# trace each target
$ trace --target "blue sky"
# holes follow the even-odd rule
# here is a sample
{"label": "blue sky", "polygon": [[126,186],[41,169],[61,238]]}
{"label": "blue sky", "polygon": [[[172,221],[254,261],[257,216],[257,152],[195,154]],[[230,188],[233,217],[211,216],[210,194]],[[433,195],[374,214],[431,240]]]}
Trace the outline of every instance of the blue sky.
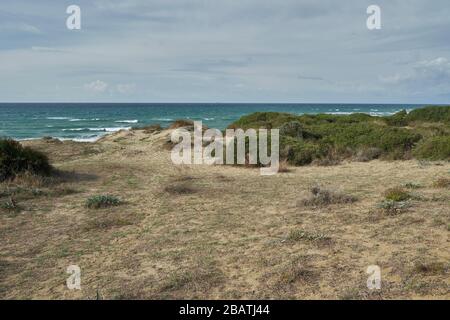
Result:
{"label": "blue sky", "polygon": [[[56,102],[306,102],[403,103],[450,103],[450,3],[446,0],[375,0],[325,1],[309,0],[120,0],[25,1],[17,0],[0,3],[0,101],[29,102],[43,101]],[[366,8],[372,4],[380,5],[382,12],[382,30],[369,31],[366,26]],[[73,3],[81,7],[82,30],[67,30],[66,25],[66,8]]]}

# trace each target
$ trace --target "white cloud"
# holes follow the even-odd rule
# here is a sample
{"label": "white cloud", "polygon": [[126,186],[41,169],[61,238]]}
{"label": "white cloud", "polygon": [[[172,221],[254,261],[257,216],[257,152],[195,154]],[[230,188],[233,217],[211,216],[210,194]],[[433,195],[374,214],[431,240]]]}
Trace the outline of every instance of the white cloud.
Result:
{"label": "white cloud", "polygon": [[119,84],[115,86],[118,93],[123,94],[129,94],[134,93],[136,89],[136,85],[134,84]]}
{"label": "white cloud", "polygon": [[382,83],[389,86],[390,90],[397,90],[414,95],[446,95],[450,94],[450,61],[444,57],[438,57],[438,58],[426,60],[422,60],[413,64],[410,69],[404,72],[386,76],[380,76],[379,79]]}
{"label": "white cloud", "polygon": [[96,93],[101,93],[105,91],[108,87],[108,85],[107,83],[100,80],[97,80],[90,83],[85,84],[84,86],[85,90]]}

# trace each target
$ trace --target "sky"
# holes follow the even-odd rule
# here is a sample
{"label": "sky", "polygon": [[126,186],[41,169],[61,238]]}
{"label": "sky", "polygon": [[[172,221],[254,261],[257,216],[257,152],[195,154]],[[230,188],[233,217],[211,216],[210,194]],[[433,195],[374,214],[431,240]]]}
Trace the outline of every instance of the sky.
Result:
{"label": "sky", "polygon": [[[345,1],[325,0],[79,0],[64,1],[44,0],[14,1],[0,0],[0,102],[248,102],[325,103],[393,103],[442,104],[450,102],[450,2],[446,0],[349,0]],[[366,25],[368,6],[373,4],[381,7],[381,30],[369,30]],[[81,30],[69,30],[66,26],[68,5],[78,5],[81,10]]]}

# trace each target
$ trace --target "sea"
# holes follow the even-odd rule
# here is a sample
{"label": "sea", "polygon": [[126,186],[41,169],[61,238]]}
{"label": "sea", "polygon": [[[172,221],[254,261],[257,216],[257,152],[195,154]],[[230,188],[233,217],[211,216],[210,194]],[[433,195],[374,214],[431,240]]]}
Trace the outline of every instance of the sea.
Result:
{"label": "sea", "polygon": [[0,137],[7,137],[19,140],[37,139],[44,137],[52,137],[64,140],[70,140],[92,142],[105,135],[124,129],[129,129],[154,124],[161,124],[163,127],[178,119],[188,119],[202,122],[210,128],[224,129],[231,123],[243,116],[255,112],[273,111],[278,112],[285,112],[299,115],[324,113],[331,114],[341,114],[364,113],[380,116],[391,115],[403,109],[409,111],[424,105],[396,104],[322,104],[250,103],[0,103]]}

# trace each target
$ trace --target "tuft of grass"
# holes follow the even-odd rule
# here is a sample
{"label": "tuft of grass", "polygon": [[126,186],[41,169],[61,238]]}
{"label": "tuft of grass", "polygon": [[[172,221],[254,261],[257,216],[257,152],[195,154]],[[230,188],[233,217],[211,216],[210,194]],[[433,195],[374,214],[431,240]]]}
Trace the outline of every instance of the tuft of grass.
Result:
{"label": "tuft of grass", "polygon": [[194,188],[186,183],[182,183],[178,184],[175,184],[167,186],[164,189],[164,191],[170,194],[179,195],[192,194],[197,192],[197,189]]}
{"label": "tuft of grass", "polygon": [[86,207],[92,209],[106,208],[108,207],[117,206],[121,204],[122,203],[120,199],[115,196],[111,195],[97,195],[91,197],[87,199],[86,203]]}
{"label": "tuft of grass", "polygon": [[204,266],[200,265],[190,270],[185,270],[181,271],[179,270],[169,275],[169,277],[164,281],[162,283],[159,289],[160,292],[174,291],[183,290],[197,290],[202,291],[210,289],[217,286],[223,282],[224,276],[221,270],[213,266]]}
{"label": "tuft of grass", "polygon": [[388,200],[396,202],[400,202],[408,200],[412,198],[411,194],[402,188],[400,187],[395,187],[393,188],[388,189],[384,192],[384,196],[386,200]]}
{"label": "tuft of grass", "polygon": [[18,212],[22,209],[21,208],[13,197],[9,197],[11,198],[7,201],[1,204],[0,203],[0,208],[6,211],[11,212]]}
{"label": "tuft of grass", "polygon": [[417,183],[411,182],[409,182],[404,184],[401,186],[407,189],[418,189],[422,188],[422,185]]}
{"label": "tuft of grass", "polygon": [[294,263],[287,266],[282,270],[280,271],[276,280],[276,284],[279,286],[284,286],[296,283],[298,282],[303,283],[310,283],[316,280],[318,276],[314,271]]}
{"label": "tuft of grass", "polygon": [[310,232],[302,230],[292,230],[289,234],[287,238],[288,241],[296,242],[298,241],[319,242],[329,242],[331,239],[331,237],[321,233]]}
{"label": "tuft of grass", "polygon": [[433,187],[438,188],[450,188],[450,180],[449,178],[441,177],[442,178],[438,178],[433,184]]}
{"label": "tuft of grass", "polygon": [[388,200],[384,200],[378,204],[377,207],[382,210],[385,214],[390,215],[396,215],[401,213],[407,210],[411,205],[409,201],[398,201]]}
{"label": "tuft of grass", "polygon": [[440,262],[427,262],[419,261],[421,262],[416,262],[413,269],[414,272],[427,275],[437,275],[444,274],[446,273],[448,269],[448,265],[444,263]]}
{"label": "tuft of grass", "polygon": [[131,225],[134,223],[130,220],[118,217],[107,217],[109,218],[91,220],[87,222],[83,229],[84,231],[99,230],[108,230],[115,227],[122,227]]}
{"label": "tuft of grass", "polygon": [[358,199],[353,196],[344,194],[334,191],[327,190],[322,188],[318,186],[316,186],[310,189],[311,196],[307,198],[301,200],[296,204],[299,206],[325,206],[333,204],[347,204],[356,202]]}

